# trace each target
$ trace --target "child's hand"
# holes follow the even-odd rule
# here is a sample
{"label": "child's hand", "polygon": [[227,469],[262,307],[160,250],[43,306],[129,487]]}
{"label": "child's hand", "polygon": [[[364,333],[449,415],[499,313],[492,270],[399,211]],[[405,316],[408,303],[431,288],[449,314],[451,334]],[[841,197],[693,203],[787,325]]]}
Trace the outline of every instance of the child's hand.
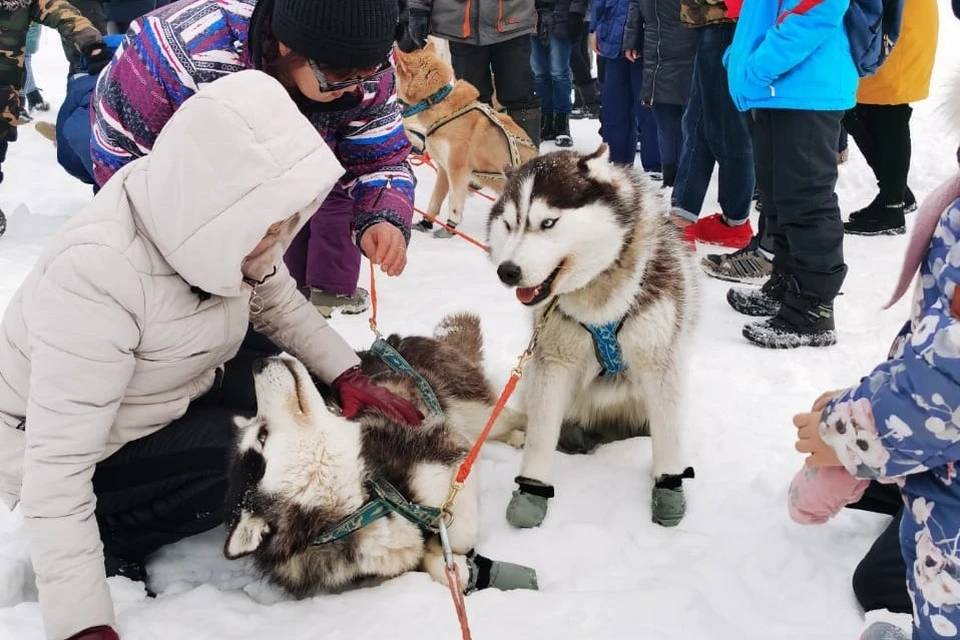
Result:
{"label": "child's hand", "polygon": [[820,395],[814,403],[812,407],[811,411],[816,412],[822,412],[823,410],[829,402],[846,391],[846,389],[842,389],[838,390],[828,391]]}
{"label": "child's hand", "polygon": [[797,439],[795,447],[798,452],[809,454],[805,461],[806,466],[813,467],[829,467],[842,466],[833,448],[823,442],[819,433],[820,411],[814,411],[809,413],[805,413],[794,416],[793,421],[798,430]]}

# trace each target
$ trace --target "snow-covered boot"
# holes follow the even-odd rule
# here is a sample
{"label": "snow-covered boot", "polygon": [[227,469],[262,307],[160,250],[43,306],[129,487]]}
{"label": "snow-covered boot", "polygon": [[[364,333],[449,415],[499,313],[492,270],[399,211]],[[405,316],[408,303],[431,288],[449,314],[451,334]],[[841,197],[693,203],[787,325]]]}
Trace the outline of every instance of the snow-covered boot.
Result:
{"label": "snow-covered boot", "polygon": [[466,593],[478,590],[492,588],[505,591],[519,589],[538,590],[537,574],[534,569],[513,563],[496,561],[472,552],[467,557],[467,562],[469,569],[469,578]]}
{"label": "snow-covered boot", "polygon": [[573,142],[570,131],[569,118],[569,113],[556,113],[554,120],[554,130],[556,137],[555,144],[559,147],[564,148],[573,147]]}
{"label": "snow-covered boot", "polygon": [[796,290],[794,282],[785,294],[777,315],[767,320],[746,325],[741,333],[747,340],[761,347],[779,349],[789,349],[803,346],[824,347],[834,345],[836,341],[836,336],[833,303],[820,300],[817,296]]}
{"label": "snow-covered boot", "polygon": [[554,496],[554,487],[536,480],[520,476],[515,479],[519,489],[514,490],[506,512],[506,518],[509,524],[518,528],[532,528],[540,525],[546,516],[548,505],[548,500]]}
{"label": "snow-covered boot", "polygon": [[754,317],[773,316],[779,312],[787,287],[786,277],[774,270],[765,284],[760,289],[735,287],[730,289],[727,294],[727,300],[732,308],[742,314]]}
{"label": "snow-covered boot", "polygon": [[550,111],[542,111],[540,118],[540,138],[541,142],[546,141],[552,141],[556,139],[555,122],[554,112]]}

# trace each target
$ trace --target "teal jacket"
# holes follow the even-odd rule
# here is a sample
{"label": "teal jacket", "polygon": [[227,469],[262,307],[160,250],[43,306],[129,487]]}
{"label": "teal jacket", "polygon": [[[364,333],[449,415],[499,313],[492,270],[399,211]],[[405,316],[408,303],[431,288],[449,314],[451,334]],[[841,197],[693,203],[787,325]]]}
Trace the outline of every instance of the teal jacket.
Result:
{"label": "teal jacket", "polygon": [[855,105],[859,77],[850,52],[849,40],[842,22],[851,0],[744,0],[734,39],[724,57],[731,97],[741,112],[756,108],[832,111],[847,110]]}

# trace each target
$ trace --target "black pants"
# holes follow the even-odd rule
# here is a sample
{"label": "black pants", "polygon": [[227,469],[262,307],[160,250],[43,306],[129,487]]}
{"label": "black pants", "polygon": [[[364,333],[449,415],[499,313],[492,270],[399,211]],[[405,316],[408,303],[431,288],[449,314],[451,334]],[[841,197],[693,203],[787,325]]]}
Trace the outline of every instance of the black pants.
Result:
{"label": "black pants", "polygon": [[597,89],[597,81],[592,76],[591,54],[589,48],[589,35],[585,33],[574,44],[571,55],[570,64],[575,90],[574,106],[595,106],[600,103]]}
{"label": "black pants", "polygon": [[531,42],[528,36],[520,36],[510,40],[486,46],[481,46],[450,41],[449,46],[456,77],[472,84],[479,91],[479,100],[492,105],[493,91],[491,70],[495,79],[497,98],[510,115],[535,142],[539,142],[539,101],[534,88],[534,80],[531,64]]}
{"label": "black pants", "polygon": [[[70,4],[92,23],[93,27],[103,34],[107,34],[107,21],[101,0],[70,0]],[[69,64],[68,76],[81,72],[82,54],[77,50],[72,42],[65,38],[61,38],[62,48]]]}
{"label": "black pants", "polygon": [[891,105],[878,105],[859,104],[845,113],[843,123],[873,171],[879,186],[879,203],[883,205],[898,204],[904,202],[912,149],[909,124],[912,113],[912,109],[909,104]]}
{"label": "black pants", "polygon": [[208,393],[191,403],[185,415],[154,434],[126,444],[114,454],[97,465],[92,485],[97,498],[96,515],[106,554],[126,560],[140,561],[163,546],[219,526],[225,519],[226,467],[233,444],[233,417],[240,415],[252,416],[257,412],[251,363],[256,359],[278,354],[279,350],[266,338],[250,330],[237,356],[225,365],[223,374]]}
{"label": "black pants", "polygon": [[906,588],[907,569],[901,550],[899,532],[904,503],[899,490],[895,485],[885,485],[872,482],[861,500],[847,508],[894,516],[892,521],[877,539],[855,570],[852,582],[855,595],[864,611],[887,609],[895,613],[912,614],[912,604]]}
{"label": "black pants", "polygon": [[757,109],[752,112],[752,133],[756,171],[765,221],[765,231],[772,241],[775,269],[786,276],[794,278],[802,293],[812,295],[825,302],[832,302],[839,291],[846,274],[843,253],[844,231],[835,189],[838,177],[837,150],[842,112],[824,112],[796,110]]}

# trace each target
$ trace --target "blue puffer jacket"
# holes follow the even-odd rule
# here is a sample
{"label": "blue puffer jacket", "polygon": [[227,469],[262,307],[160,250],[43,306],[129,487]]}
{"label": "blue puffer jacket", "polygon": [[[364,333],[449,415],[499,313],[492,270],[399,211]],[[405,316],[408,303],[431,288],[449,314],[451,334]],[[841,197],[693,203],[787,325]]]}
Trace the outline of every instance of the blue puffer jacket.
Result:
{"label": "blue puffer jacket", "polygon": [[724,57],[731,97],[741,112],[756,108],[770,108],[824,111],[847,110],[855,105],[859,77],[851,55],[849,41],[842,21],[851,0],[745,0],[733,42]]}
{"label": "blue puffer jacket", "polygon": [[625,46],[624,37],[630,0],[594,0],[592,9],[591,28],[596,34],[600,55],[605,58],[617,58],[623,56],[626,48],[636,48],[636,43],[632,42]]}

